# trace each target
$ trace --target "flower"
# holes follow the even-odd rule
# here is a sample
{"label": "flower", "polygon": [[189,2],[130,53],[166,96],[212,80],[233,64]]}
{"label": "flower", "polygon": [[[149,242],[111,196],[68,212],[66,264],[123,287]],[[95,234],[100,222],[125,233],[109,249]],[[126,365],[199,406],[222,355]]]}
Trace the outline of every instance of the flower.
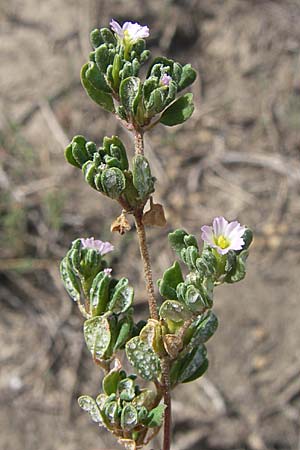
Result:
{"label": "flower", "polygon": [[169,86],[170,82],[172,81],[172,77],[168,75],[165,73],[162,77],[160,82],[162,82],[160,83],[164,86]]}
{"label": "flower", "polygon": [[145,38],[149,36],[149,28],[146,26],[142,26],[138,23],[126,22],[121,26],[118,22],[113,19],[110,22],[110,26],[111,28],[118,37],[122,40],[127,40],[135,42],[139,39],[141,39]]}
{"label": "flower", "polygon": [[105,268],[103,272],[109,277],[111,277],[112,268]]}
{"label": "flower", "polygon": [[103,255],[114,250],[114,249],[113,245],[109,242],[103,242],[100,240],[95,240],[94,237],[90,237],[92,238],[81,238],[82,247],[86,249],[90,249],[95,250],[102,255]]}
{"label": "flower", "polygon": [[240,225],[239,221],[228,222],[224,217],[220,216],[213,219],[213,226],[206,226],[206,225],[201,228],[202,232],[201,238],[213,248],[215,248],[220,255],[225,255],[231,250],[241,250],[245,243],[242,237],[246,229],[246,227]]}

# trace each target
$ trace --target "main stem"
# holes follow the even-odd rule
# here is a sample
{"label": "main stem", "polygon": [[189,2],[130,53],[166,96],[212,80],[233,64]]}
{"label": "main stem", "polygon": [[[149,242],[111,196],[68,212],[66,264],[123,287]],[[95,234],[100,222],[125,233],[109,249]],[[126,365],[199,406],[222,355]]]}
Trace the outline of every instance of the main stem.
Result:
{"label": "main stem", "polygon": [[[144,207],[134,212],[134,214],[136,227],[138,236],[139,246],[144,268],[144,272],[150,315],[152,319],[159,320],[157,304],[155,296],[154,287],[151,264],[147,243],[145,228],[142,220]],[[171,444],[171,410],[170,377],[170,371],[169,358],[165,357],[161,359],[162,381],[161,386],[163,393],[164,403],[166,407],[164,417],[164,427],[163,450],[170,450]],[[144,154],[144,145],[142,132],[135,130],[135,153],[142,155]]]}

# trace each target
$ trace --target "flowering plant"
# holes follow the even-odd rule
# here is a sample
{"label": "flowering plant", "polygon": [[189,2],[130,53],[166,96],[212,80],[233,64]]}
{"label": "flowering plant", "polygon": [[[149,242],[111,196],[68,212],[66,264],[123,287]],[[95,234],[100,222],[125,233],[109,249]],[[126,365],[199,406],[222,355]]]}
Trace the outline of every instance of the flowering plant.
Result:
{"label": "flowering plant", "polygon": [[[179,125],[189,119],[194,109],[192,93],[179,94],[196,79],[196,71],[188,64],[184,65],[162,56],[154,59],[144,80],[139,77],[140,68],[150,57],[144,38],[149,36],[149,28],[136,23],[126,22],[122,25],[112,19],[110,29],[104,28],[91,31],[91,42],[94,49],[81,72],[82,84],[90,98],[101,107],[113,114],[133,134],[135,154],[129,164],[127,150],[118,136],[104,137],[101,147],[81,136],[75,136],[65,151],[65,157],[70,164],[82,170],[84,179],[93,189],[117,202],[121,208],[121,215],[112,223],[111,230],[123,234],[131,228],[128,218],[130,214],[134,218],[143,265],[150,315],[147,321],[134,322],[134,290],[127,278],[115,279],[105,257],[114,247],[108,242],[87,238],[75,239],[61,264],[61,276],[68,293],[77,304],[85,320],[83,329],[85,341],[94,361],[104,372],[102,390],[96,398],[84,394],[78,400],[81,408],[89,413],[93,421],[108,429],[127,450],[135,450],[143,447],[164,427],[163,450],[169,450],[171,443],[171,390],[180,384],[190,382],[202,376],[209,366],[205,344],[217,329],[218,319],[212,310],[214,288],[218,285],[240,281],[245,275],[245,263],[252,238],[251,230],[234,221],[229,223],[224,217],[215,217],[212,226],[202,226],[203,247],[199,248],[196,237],[181,229],[169,233],[169,242],[181,263],[176,260],[163,274],[158,283],[160,299],[155,292],[145,230],[145,226],[165,226],[166,222],[163,206],[153,201],[156,179],[152,176],[150,163],[144,153],[143,134],[160,123],[167,126]],[[124,370],[124,355],[129,362],[130,372]],[[149,201],[149,210],[144,211]]]}

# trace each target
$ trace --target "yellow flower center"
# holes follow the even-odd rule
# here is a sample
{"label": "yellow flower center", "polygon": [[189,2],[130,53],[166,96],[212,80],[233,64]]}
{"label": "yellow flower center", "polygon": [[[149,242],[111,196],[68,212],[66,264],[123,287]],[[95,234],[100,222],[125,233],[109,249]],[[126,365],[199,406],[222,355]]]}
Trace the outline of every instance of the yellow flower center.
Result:
{"label": "yellow flower center", "polygon": [[225,236],[221,235],[220,236],[216,236],[214,240],[215,240],[216,245],[222,249],[228,248],[230,245],[230,241]]}

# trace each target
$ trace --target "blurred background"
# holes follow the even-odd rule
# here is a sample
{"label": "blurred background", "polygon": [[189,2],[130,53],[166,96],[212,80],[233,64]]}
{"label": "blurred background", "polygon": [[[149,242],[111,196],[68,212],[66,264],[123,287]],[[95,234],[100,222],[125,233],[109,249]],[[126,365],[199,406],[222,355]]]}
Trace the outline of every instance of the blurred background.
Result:
{"label": "blurred background", "polygon": [[[149,46],[155,56],[162,53],[183,63],[191,63],[200,73],[192,88],[197,110],[184,126],[169,128],[158,127],[146,137],[146,152],[158,180],[155,199],[165,205],[168,224],[167,229],[148,229],[155,279],[175,260],[167,242],[167,231],[181,226],[200,237],[200,227],[217,215],[239,220],[254,229],[255,237],[246,278],[242,283],[217,290],[215,304],[220,323],[218,331],[208,346],[210,367],[204,378],[178,388],[174,393],[174,450],[235,450],[300,449],[299,411],[300,407],[300,313],[299,308],[300,192],[300,0],[142,0],[47,0],[1,0],[0,9],[0,219],[0,291],[1,303],[0,326],[0,403],[0,447],[6,450],[104,450],[118,447],[105,431],[99,430],[79,408],[76,400],[79,394],[98,394],[100,382],[99,370],[93,364],[83,342],[81,317],[64,290],[59,277],[58,266],[72,240],[82,236],[111,240],[116,248],[111,265],[116,276],[127,276],[136,287],[136,300],[141,317],[147,313],[140,261],[134,229],[123,237],[109,233],[110,224],[120,212],[117,206],[90,188],[77,171],[64,162],[63,150],[73,135],[82,134],[100,144],[104,135],[119,134],[132,152],[132,141],[116,121],[90,101],[80,85],[79,72],[89,53],[89,31],[98,26],[107,26],[110,19],[137,21],[150,27]],[[160,448],[158,441],[148,448]]]}

